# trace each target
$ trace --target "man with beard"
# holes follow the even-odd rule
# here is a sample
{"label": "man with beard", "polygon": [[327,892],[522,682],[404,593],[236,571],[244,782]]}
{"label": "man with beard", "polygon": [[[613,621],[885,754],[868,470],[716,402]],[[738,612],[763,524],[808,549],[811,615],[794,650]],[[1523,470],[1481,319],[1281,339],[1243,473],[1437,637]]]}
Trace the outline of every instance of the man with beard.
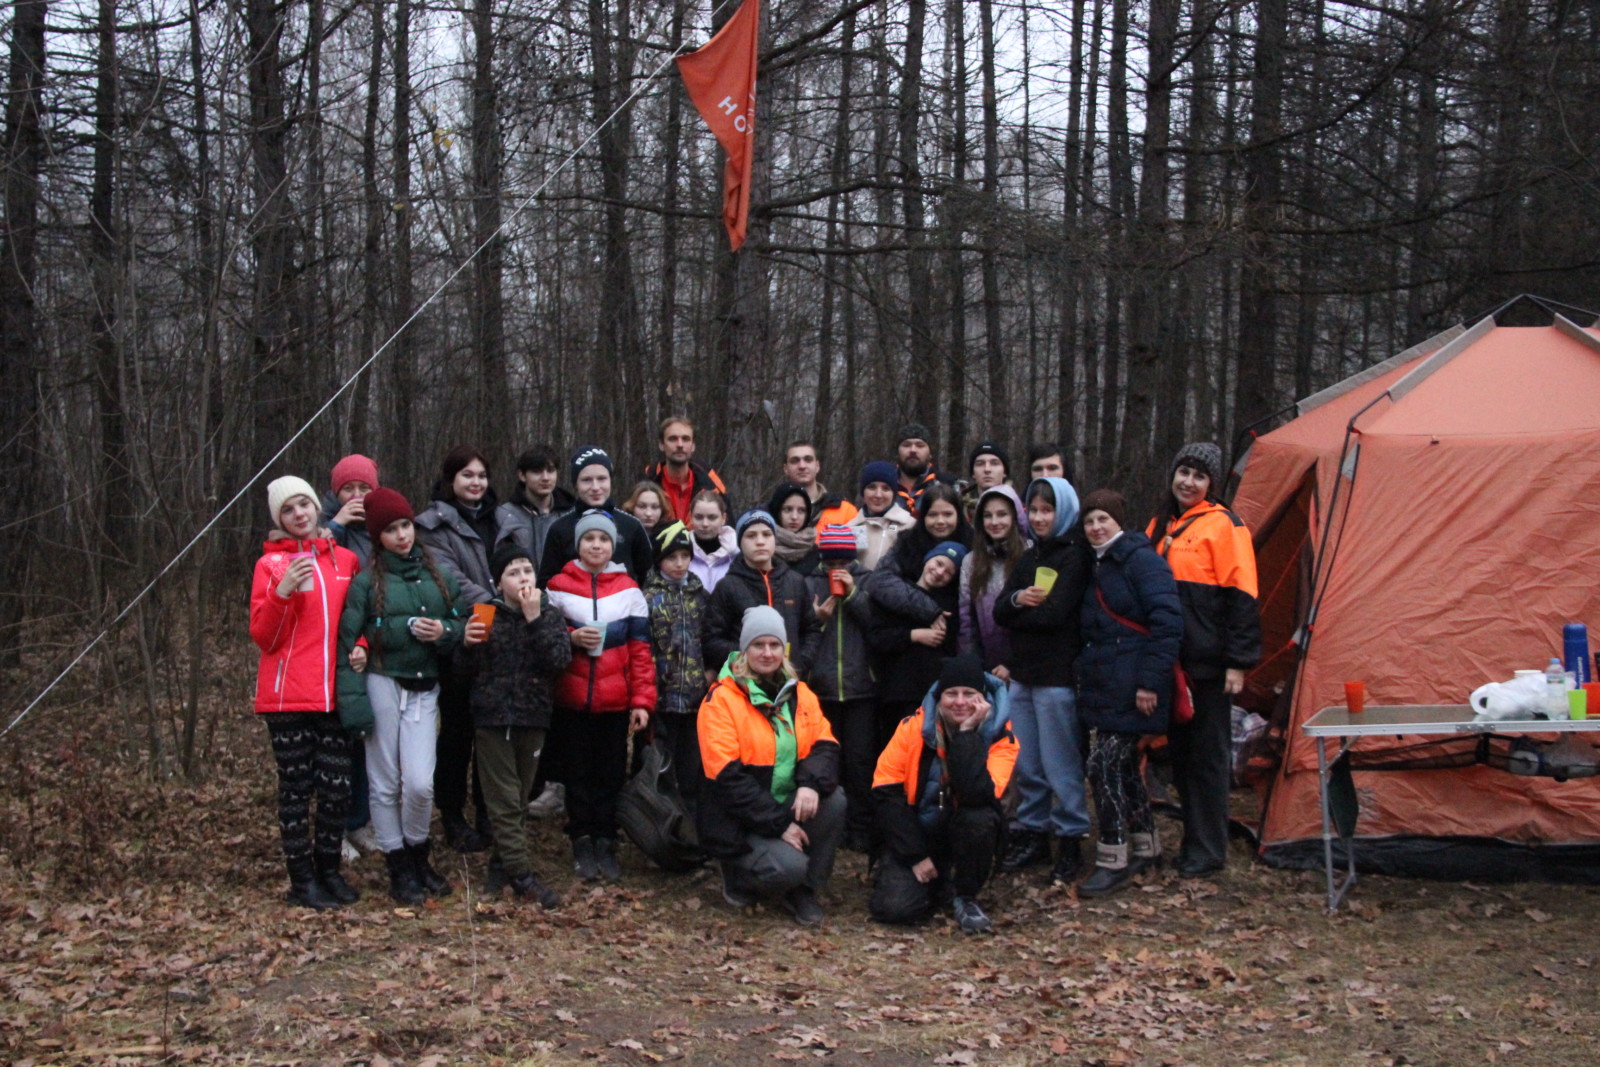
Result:
{"label": "man with beard", "polygon": [[896,491],[897,501],[910,513],[915,515],[923,492],[934,483],[954,484],[953,478],[938,471],[932,463],[931,430],[919,423],[908,423],[901,428],[897,436],[897,453],[898,483]]}
{"label": "man with beard", "polygon": [[693,497],[703,490],[715,490],[727,498],[727,488],[715,470],[693,461],[696,449],[694,426],[684,416],[670,416],[661,423],[658,445],[663,460],[646,468],[643,479],[661,485],[672,508],[672,518],[689,525]]}

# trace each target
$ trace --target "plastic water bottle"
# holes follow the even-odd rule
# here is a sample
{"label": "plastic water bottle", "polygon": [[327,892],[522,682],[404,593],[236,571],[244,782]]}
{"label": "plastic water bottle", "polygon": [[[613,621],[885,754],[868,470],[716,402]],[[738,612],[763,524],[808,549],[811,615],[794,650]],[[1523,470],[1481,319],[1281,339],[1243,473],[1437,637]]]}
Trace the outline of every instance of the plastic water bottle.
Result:
{"label": "plastic water bottle", "polygon": [[1553,656],[1545,670],[1548,717],[1552,719],[1564,719],[1568,718],[1566,670],[1559,658]]}
{"label": "plastic water bottle", "polygon": [[1581,623],[1567,623],[1563,629],[1563,642],[1565,669],[1572,673],[1575,686],[1579,687],[1592,680],[1590,665],[1587,629],[1586,625]]}

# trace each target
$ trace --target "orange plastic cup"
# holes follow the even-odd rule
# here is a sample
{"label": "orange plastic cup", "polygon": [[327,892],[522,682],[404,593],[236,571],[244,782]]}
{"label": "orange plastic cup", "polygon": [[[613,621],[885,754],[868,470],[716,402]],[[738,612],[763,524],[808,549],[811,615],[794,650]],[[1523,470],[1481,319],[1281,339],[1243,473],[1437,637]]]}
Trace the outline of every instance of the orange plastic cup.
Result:
{"label": "orange plastic cup", "polygon": [[1344,683],[1346,703],[1349,714],[1354,715],[1360,714],[1364,711],[1366,696],[1365,683],[1358,681]]}
{"label": "orange plastic cup", "polygon": [[474,621],[481,622],[485,629],[485,639],[493,627],[495,612],[493,604],[481,603],[472,604],[472,612]]}

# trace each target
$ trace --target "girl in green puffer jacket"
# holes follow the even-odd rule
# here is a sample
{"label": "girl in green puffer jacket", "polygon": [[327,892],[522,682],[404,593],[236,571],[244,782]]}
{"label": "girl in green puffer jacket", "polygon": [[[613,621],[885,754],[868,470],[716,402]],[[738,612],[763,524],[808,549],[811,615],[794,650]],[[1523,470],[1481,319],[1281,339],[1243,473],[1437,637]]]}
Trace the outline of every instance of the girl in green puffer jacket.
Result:
{"label": "girl in green puffer jacket", "polygon": [[[465,607],[453,578],[439,569],[416,539],[412,511],[406,499],[394,490],[378,489],[365,498],[368,527],[378,539],[371,565],[352,581],[340,622],[341,668],[338,673],[339,714],[347,729],[365,738],[372,823],[379,846],[384,850],[391,879],[390,895],[401,903],[419,903],[426,894],[445,895],[451,887],[429,864],[429,839],[438,717],[439,661],[463,642]],[[348,652],[364,637],[369,649],[368,669],[360,675],[348,666]]]}

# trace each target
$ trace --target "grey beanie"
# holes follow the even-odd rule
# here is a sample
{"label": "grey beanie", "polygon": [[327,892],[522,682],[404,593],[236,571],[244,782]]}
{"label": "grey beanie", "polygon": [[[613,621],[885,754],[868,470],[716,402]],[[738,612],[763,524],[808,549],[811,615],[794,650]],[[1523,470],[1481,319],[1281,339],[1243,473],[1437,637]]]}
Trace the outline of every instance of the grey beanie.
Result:
{"label": "grey beanie", "polygon": [[605,533],[615,546],[618,539],[618,533],[615,524],[606,512],[596,509],[583,513],[576,523],[573,536],[575,545],[580,542],[585,533],[596,530]]}
{"label": "grey beanie", "polygon": [[1213,442],[1194,442],[1186,445],[1177,452],[1169,468],[1169,480],[1179,466],[1186,465],[1202,470],[1209,476],[1211,483],[1210,490],[1207,495],[1213,498],[1221,488],[1222,468],[1223,461],[1221,448]]}
{"label": "grey beanie", "polygon": [[766,605],[756,605],[746,609],[743,615],[739,641],[739,648],[741,652],[747,651],[749,647],[758,637],[773,636],[786,645],[788,640],[783,616],[773,607]]}

